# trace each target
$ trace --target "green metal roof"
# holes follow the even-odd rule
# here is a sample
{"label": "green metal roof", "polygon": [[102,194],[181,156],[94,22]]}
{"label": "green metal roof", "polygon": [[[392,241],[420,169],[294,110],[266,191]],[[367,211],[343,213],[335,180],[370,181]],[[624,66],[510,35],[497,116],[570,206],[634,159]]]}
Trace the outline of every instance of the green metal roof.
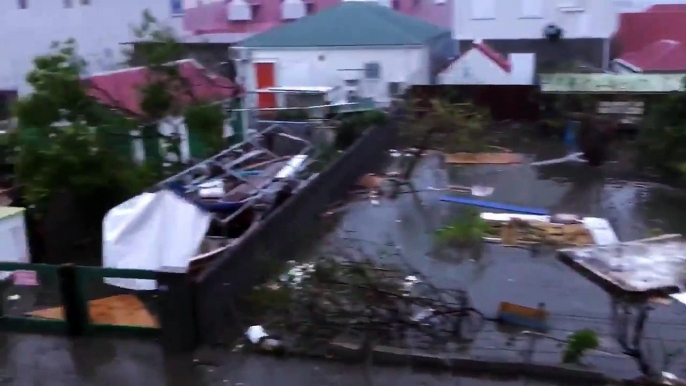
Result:
{"label": "green metal roof", "polygon": [[450,33],[451,31],[416,18],[399,13],[387,7],[375,3],[356,1],[348,1],[314,14],[269,30],[263,33],[255,35],[241,42],[237,46],[257,48],[318,47],[422,45],[436,36]]}
{"label": "green metal roof", "polygon": [[24,212],[24,208],[15,207],[1,206],[0,207],[0,219],[2,219],[19,214],[23,213]]}

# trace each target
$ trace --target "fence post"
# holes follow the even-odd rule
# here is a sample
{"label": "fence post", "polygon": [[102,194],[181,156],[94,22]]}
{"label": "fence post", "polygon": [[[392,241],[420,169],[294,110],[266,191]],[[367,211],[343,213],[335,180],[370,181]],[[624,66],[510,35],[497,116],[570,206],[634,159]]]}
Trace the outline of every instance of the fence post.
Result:
{"label": "fence post", "polygon": [[159,297],[161,336],[162,345],[166,352],[179,353],[192,351],[198,343],[198,335],[194,299],[195,284],[185,268],[163,267],[157,273],[156,278],[160,294]]}
{"label": "fence post", "polygon": [[89,325],[88,305],[81,283],[79,276],[78,267],[72,264],[65,264],[58,267],[59,288],[64,308],[64,316],[67,323],[67,331],[70,336],[80,336],[84,335]]}

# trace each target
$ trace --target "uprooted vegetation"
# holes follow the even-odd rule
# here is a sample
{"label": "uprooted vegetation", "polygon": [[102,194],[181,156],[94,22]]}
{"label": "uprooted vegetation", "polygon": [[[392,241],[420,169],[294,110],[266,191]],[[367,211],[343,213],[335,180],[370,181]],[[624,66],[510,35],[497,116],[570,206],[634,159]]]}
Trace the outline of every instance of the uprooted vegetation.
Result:
{"label": "uprooted vegetation", "polygon": [[291,351],[313,352],[324,348],[334,340],[355,341],[372,350],[374,345],[383,344],[397,347],[430,348],[443,347],[448,343],[465,343],[471,340],[483,321],[480,313],[471,307],[467,292],[460,290],[447,290],[436,287],[421,274],[402,262],[397,252],[390,253],[399,264],[379,265],[358,248],[321,257],[311,263],[297,266],[293,263],[290,271],[275,281],[256,288],[250,297],[251,304],[259,310],[261,324],[271,332],[284,337]]}
{"label": "uprooted vegetation", "polygon": [[460,152],[481,152],[489,149],[486,132],[492,121],[490,115],[487,111],[478,108],[470,103],[454,103],[441,99],[433,99],[426,103],[421,103],[415,100],[409,101],[405,107],[410,112],[406,121],[400,130],[399,141],[405,147],[417,147],[421,149],[435,149],[449,153]]}

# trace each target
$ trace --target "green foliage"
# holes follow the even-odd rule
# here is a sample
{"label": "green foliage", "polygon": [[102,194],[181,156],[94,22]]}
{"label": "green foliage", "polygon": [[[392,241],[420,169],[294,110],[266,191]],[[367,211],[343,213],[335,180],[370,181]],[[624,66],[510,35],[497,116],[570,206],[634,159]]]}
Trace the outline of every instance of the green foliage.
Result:
{"label": "green foliage", "polygon": [[666,177],[683,178],[686,174],[686,91],[679,91],[666,96],[664,100],[650,105],[644,119],[636,142],[639,166],[654,169]]}
{"label": "green foliage", "polygon": [[25,141],[21,147],[16,164],[17,177],[24,184],[25,200],[36,208],[36,213],[41,214],[47,209],[51,195],[56,192],[69,191],[84,199],[96,198],[101,201],[115,202],[137,192],[143,183],[147,183],[144,173],[131,166],[130,161],[116,156],[107,148],[107,144],[100,140],[92,128],[83,124],[74,124],[70,126],[46,129],[49,141]]}
{"label": "green foliage", "polygon": [[597,334],[593,331],[588,329],[584,329],[573,333],[570,337],[566,350],[563,352],[562,361],[563,363],[574,364],[578,364],[588,350],[598,349],[599,343]]}
{"label": "green foliage", "polygon": [[486,111],[478,108],[470,103],[451,103],[444,99],[434,99],[426,103],[415,100],[409,102],[407,108],[411,113],[400,132],[399,139],[401,144],[406,147],[418,147],[423,145],[447,152],[474,152],[485,151],[488,147],[486,131],[491,122],[490,114]]}
{"label": "green foliage", "polygon": [[33,62],[34,68],[26,77],[27,83],[33,87],[33,93],[27,97],[20,99],[15,106],[15,113],[19,121],[19,127],[46,127],[63,119],[70,121],[85,120],[92,124],[98,116],[99,107],[88,96],[82,84],[80,77],[85,65],[84,61],[76,54],[77,44],[72,38],[62,43],[57,42],[52,45],[50,53],[36,57]]}
{"label": "green foliage", "polygon": [[388,118],[384,112],[377,110],[371,110],[360,113],[352,113],[344,116],[339,127],[336,129],[335,148],[341,150],[345,150],[350,146],[368,129],[373,126],[385,124]]}
{"label": "green foliage", "polygon": [[201,103],[186,108],[184,115],[185,122],[189,131],[199,133],[205,143],[209,146],[212,153],[220,151],[224,146],[223,132],[224,122],[226,117],[221,106],[217,104]]}
{"label": "green foliage", "polygon": [[447,244],[456,244],[460,246],[472,245],[480,243],[489,230],[489,226],[486,221],[480,217],[480,212],[472,208],[467,208],[456,220],[449,225],[438,229],[436,232],[436,236],[439,242]]}

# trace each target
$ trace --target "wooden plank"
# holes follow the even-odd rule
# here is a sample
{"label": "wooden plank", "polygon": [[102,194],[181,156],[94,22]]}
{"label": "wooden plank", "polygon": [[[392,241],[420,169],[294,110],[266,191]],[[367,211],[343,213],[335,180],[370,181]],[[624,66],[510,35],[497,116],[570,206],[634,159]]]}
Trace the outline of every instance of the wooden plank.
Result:
{"label": "wooden plank", "polygon": [[502,153],[467,153],[464,152],[460,153],[446,154],[445,158],[445,162],[449,164],[518,164],[522,162],[522,156],[518,154],[504,152]]}
{"label": "wooden plank", "polygon": [[[159,328],[159,324],[155,317],[151,315],[142,302],[134,295],[119,295],[110,297],[88,301],[90,322],[94,324],[103,324],[123,326],[135,326],[155,328]],[[64,312],[63,307],[56,307],[29,312],[27,315],[46,319],[57,320],[64,320]]]}

